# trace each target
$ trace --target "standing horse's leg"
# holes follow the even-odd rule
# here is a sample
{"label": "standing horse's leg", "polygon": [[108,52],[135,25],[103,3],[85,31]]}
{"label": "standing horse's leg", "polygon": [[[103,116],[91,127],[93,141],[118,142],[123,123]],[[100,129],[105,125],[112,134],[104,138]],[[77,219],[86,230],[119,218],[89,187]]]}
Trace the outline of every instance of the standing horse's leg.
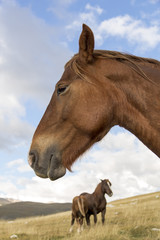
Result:
{"label": "standing horse's leg", "polygon": [[86,222],[89,227],[90,225],[90,216],[87,212],[86,217]]}
{"label": "standing horse's leg", "polygon": [[106,208],[102,210],[101,214],[102,220],[102,224],[104,224],[105,220]]}
{"label": "standing horse's leg", "polygon": [[94,222],[96,225],[97,221],[97,215],[98,214],[94,213]]}
{"label": "standing horse's leg", "polygon": [[82,216],[77,218],[76,219],[78,226],[77,232],[80,233],[83,229],[83,225],[82,227],[83,223],[83,217]]}
{"label": "standing horse's leg", "polygon": [[77,232],[80,233],[80,224],[79,217],[76,217],[76,221],[78,226]]}
{"label": "standing horse's leg", "polygon": [[81,217],[79,220],[80,228],[80,232],[83,231],[83,218],[85,217]]}
{"label": "standing horse's leg", "polygon": [[96,209],[93,210],[94,218],[94,222],[96,225],[97,221],[97,214]]}
{"label": "standing horse's leg", "polygon": [[75,221],[75,217],[73,213],[72,214],[72,218],[71,223],[70,232],[72,232],[74,223]]}

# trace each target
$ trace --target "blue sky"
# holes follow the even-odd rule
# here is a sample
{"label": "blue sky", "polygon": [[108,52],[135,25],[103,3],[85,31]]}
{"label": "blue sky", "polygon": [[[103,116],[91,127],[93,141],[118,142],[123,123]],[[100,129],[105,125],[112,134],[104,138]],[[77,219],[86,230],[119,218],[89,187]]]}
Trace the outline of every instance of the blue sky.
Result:
{"label": "blue sky", "polygon": [[1,85],[0,92],[0,161],[1,165],[0,188],[0,197],[16,198],[16,199],[48,202],[53,201],[63,202],[72,200],[73,196],[85,191],[92,192],[98,183],[100,178],[109,178],[112,183],[114,195],[112,199],[150,192],[159,191],[160,167],[160,162],[158,158],[131,134],[125,130],[118,127],[113,128],[109,134],[104,138],[102,142],[96,145],[83,156],[73,167],[73,172],[54,182],[36,177],[34,173],[27,163],[27,156],[33,133],[42,116],[54,90],[55,84],[63,73],[64,65],[78,50],[78,41],[83,23],[89,24],[95,35],[95,48],[126,52],[140,56],[154,58],[160,60],[160,0],[154,0],[140,1],[136,0],[122,1],[111,1],[101,0],[97,1],[59,0],[0,0],[0,81]]}

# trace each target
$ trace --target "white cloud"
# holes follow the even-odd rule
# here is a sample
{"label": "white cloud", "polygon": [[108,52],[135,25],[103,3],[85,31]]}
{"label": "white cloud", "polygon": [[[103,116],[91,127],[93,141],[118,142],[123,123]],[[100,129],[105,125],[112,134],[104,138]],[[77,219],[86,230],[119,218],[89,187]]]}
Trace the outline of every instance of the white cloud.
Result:
{"label": "white cloud", "polygon": [[68,39],[71,40],[73,39],[73,31],[80,31],[82,23],[86,23],[91,27],[94,32],[97,46],[101,46],[105,42],[107,38],[112,37],[118,37],[121,39],[125,39],[131,44],[137,46],[135,47],[141,50],[141,51],[145,51],[156,48],[160,41],[160,28],[156,21],[152,21],[150,18],[150,24],[148,24],[144,21],[140,19],[136,19],[129,15],[124,15],[106,19],[99,22],[98,15],[102,13],[103,9],[98,6],[94,7],[89,4],[87,4],[84,11],[79,13],[79,16],[77,16],[76,20],[72,21],[72,23],[67,25],[68,35]]}
{"label": "white cloud", "polygon": [[17,115],[18,116],[24,116],[25,114],[25,109],[23,105],[21,105],[21,104],[18,100],[15,95],[11,94],[7,94],[3,92],[4,90],[3,86],[1,86],[1,91],[2,91],[0,95],[0,114],[1,118],[3,115],[3,117],[5,116],[10,117],[8,116],[13,116],[13,114]]}
{"label": "white cloud", "polygon": [[17,170],[18,171],[22,173],[27,172],[31,172],[32,170],[29,166],[29,165],[25,163],[24,159],[18,159],[8,162],[7,166],[10,168],[14,168],[14,166]]}
{"label": "white cloud", "polygon": [[25,117],[26,113],[25,107],[24,107],[16,96],[17,95],[11,94],[13,93],[8,94],[4,92],[4,88],[3,85],[0,91],[0,149],[10,149],[14,146],[15,148],[18,144],[22,145],[28,140],[30,139],[34,129],[30,124],[23,120],[23,121],[20,119]]}
{"label": "white cloud", "polygon": [[79,13],[79,14],[74,17],[70,23],[66,25],[66,34],[69,41],[72,41],[74,39],[75,35],[76,32],[80,32],[81,31],[82,25],[83,23],[88,24],[94,31],[98,23],[98,16],[102,14],[103,10],[103,9],[98,6],[99,5],[93,6],[90,4],[86,4],[84,11]]}
{"label": "white cloud", "polygon": [[0,149],[4,151],[15,149],[15,148],[25,146],[26,144],[27,143],[31,141],[31,137],[33,133],[34,129],[31,125],[26,122],[24,122],[20,120],[18,118],[13,120],[7,121],[0,121]]}
{"label": "white cloud", "polygon": [[128,15],[123,15],[125,16],[119,16],[106,20],[102,21],[99,26],[97,32],[100,37],[101,35],[101,41],[104,41],[104,39],[110,37],[110,36],[114,37],[118,37],[126,39],[132,44],[134,44],[138,45],[141,49],[146,50],[149,48],[151,49],[156,47],[160,42],[160,28],[156,25],[152,25],[148,26],[141,20],[137,20]]}
{"label": "white cloud", "polygon": [[0,97],[0,149],[5,150],[11,149],[18,146],[19,145],[24,145],[31,137],[33,133],[34,129],[31,125],[24,120],[20,120],[25,116],[25,108],[18,100],[15,95],[3,95],[3,93]]}
{"label": "white cloud", "polygon": [[85,7],[85,9],[93,11],[99,14],[100,16],[102,14],[103,10],[103,9],[98,6],[98,5],[94,7],[95,6],[91,6],[90,4],[87,4]]}
{"label": "white cloud", "polygon": [[4,149],[12,148],[27,141],[29,141],[33,133],[33,128],[26,120],[26,108],[25,104],[28,100],[38,104],[43,107],[47,105],[54,89],[55,82],[58,81],[62,73],[65,62],[67,61],[71,54],[58,40],[56,29],[46,24],[44,20],[40,19],[33,15],[32,11],[28,8],[21,7],[14,1],[4,1],[0,2],[0,65],[1,72],[0,83],[1,84],[0,91],[0,148],[6,150]]}
{"label": "white cloud", "polygon": [[0,192],[0,196],[6,198],[10,198],[8,197],[13,196],[14,199],[18,199],[17,192],[17,188],[15,184],[16,183],[14,183],[9,179],[3,178],[5,177],[0,177],[0,185],[1,187]]}
{"label": "white cloud", "polygon": [[2,51],[2,56],[3,62],[1,65],[1,74],[4,85],[3,90],[13,93],[20,97],[27,98],[31,97],[32,98],[41,101],[48,101],[48,93],[50,93],[50,87],[54,85],[53,83],[59,79],[65,62],[69,55],[69,51],[58,43],[56,31],[53,27],[49,27],[44,21],[34,16],[30,10],[26,8],[22,8],[17,5],[12,6],[5,3],[1,9],[0,21],[1,33],[1,43],[0,47]]}

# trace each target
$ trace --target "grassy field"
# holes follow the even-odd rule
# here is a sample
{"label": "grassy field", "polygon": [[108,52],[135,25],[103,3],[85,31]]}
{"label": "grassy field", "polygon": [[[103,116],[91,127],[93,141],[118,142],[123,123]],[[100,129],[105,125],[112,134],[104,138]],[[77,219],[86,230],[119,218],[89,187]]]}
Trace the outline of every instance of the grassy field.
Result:
{"label": "grassy field", "polygon": [[[130,240],[135,239],[144,240],[160,240],[160,192],[148,194],[111,202],[108,204],[106,217],[106,221],[104,226],[101,225],[101,217],[99,214],[97,226],[94,226],[92,218],[90,229],[85,224],[83,233],[77,234],[77,226],[75,222],[73,233],[69,233],[70,224],[71,218],[71,212],[60,213],[48,216],[40,217],[35,217],[22,219],[18,219],[13,221],[0,221],[0,240],[18,239],[23,240],[58,240],[60,239],[69,240]],[[14,236],[15,234],[15,238],[10,238]]]}

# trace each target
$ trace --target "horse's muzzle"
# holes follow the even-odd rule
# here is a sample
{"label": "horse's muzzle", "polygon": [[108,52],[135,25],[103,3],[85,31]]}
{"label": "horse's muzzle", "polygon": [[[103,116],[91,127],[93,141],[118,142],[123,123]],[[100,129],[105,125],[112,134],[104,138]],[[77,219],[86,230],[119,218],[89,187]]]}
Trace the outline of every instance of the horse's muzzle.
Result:
{"label": "horse's muzzle", "polygon": [[109,195],[109,197],[112,197],[113,196],[113,192],[112,191]]}
{"label": "horse's muzzle", "polygon": [[33,169],[34,170],[36,175],[42,178],[48,178],[51,180],[55,180],[65,175],[66,171],[66,168],[62,165],[61,160],[62,159],[58,157],[57,154],[53,153],[48,154],[48,152],[42,157],[41,158],[36,150],[31,150],[29,153],[28,160],[29,164]]}
{"label": "horse's muzzle", "polygon": [[48,178],[50,178],[50,180],[55,180],[65,175],[66,171],[66,169],[62,164],[60,160],[55,156],[57,155],[51,155],[50,162],[49,160],[49,165],[47,173]]}

